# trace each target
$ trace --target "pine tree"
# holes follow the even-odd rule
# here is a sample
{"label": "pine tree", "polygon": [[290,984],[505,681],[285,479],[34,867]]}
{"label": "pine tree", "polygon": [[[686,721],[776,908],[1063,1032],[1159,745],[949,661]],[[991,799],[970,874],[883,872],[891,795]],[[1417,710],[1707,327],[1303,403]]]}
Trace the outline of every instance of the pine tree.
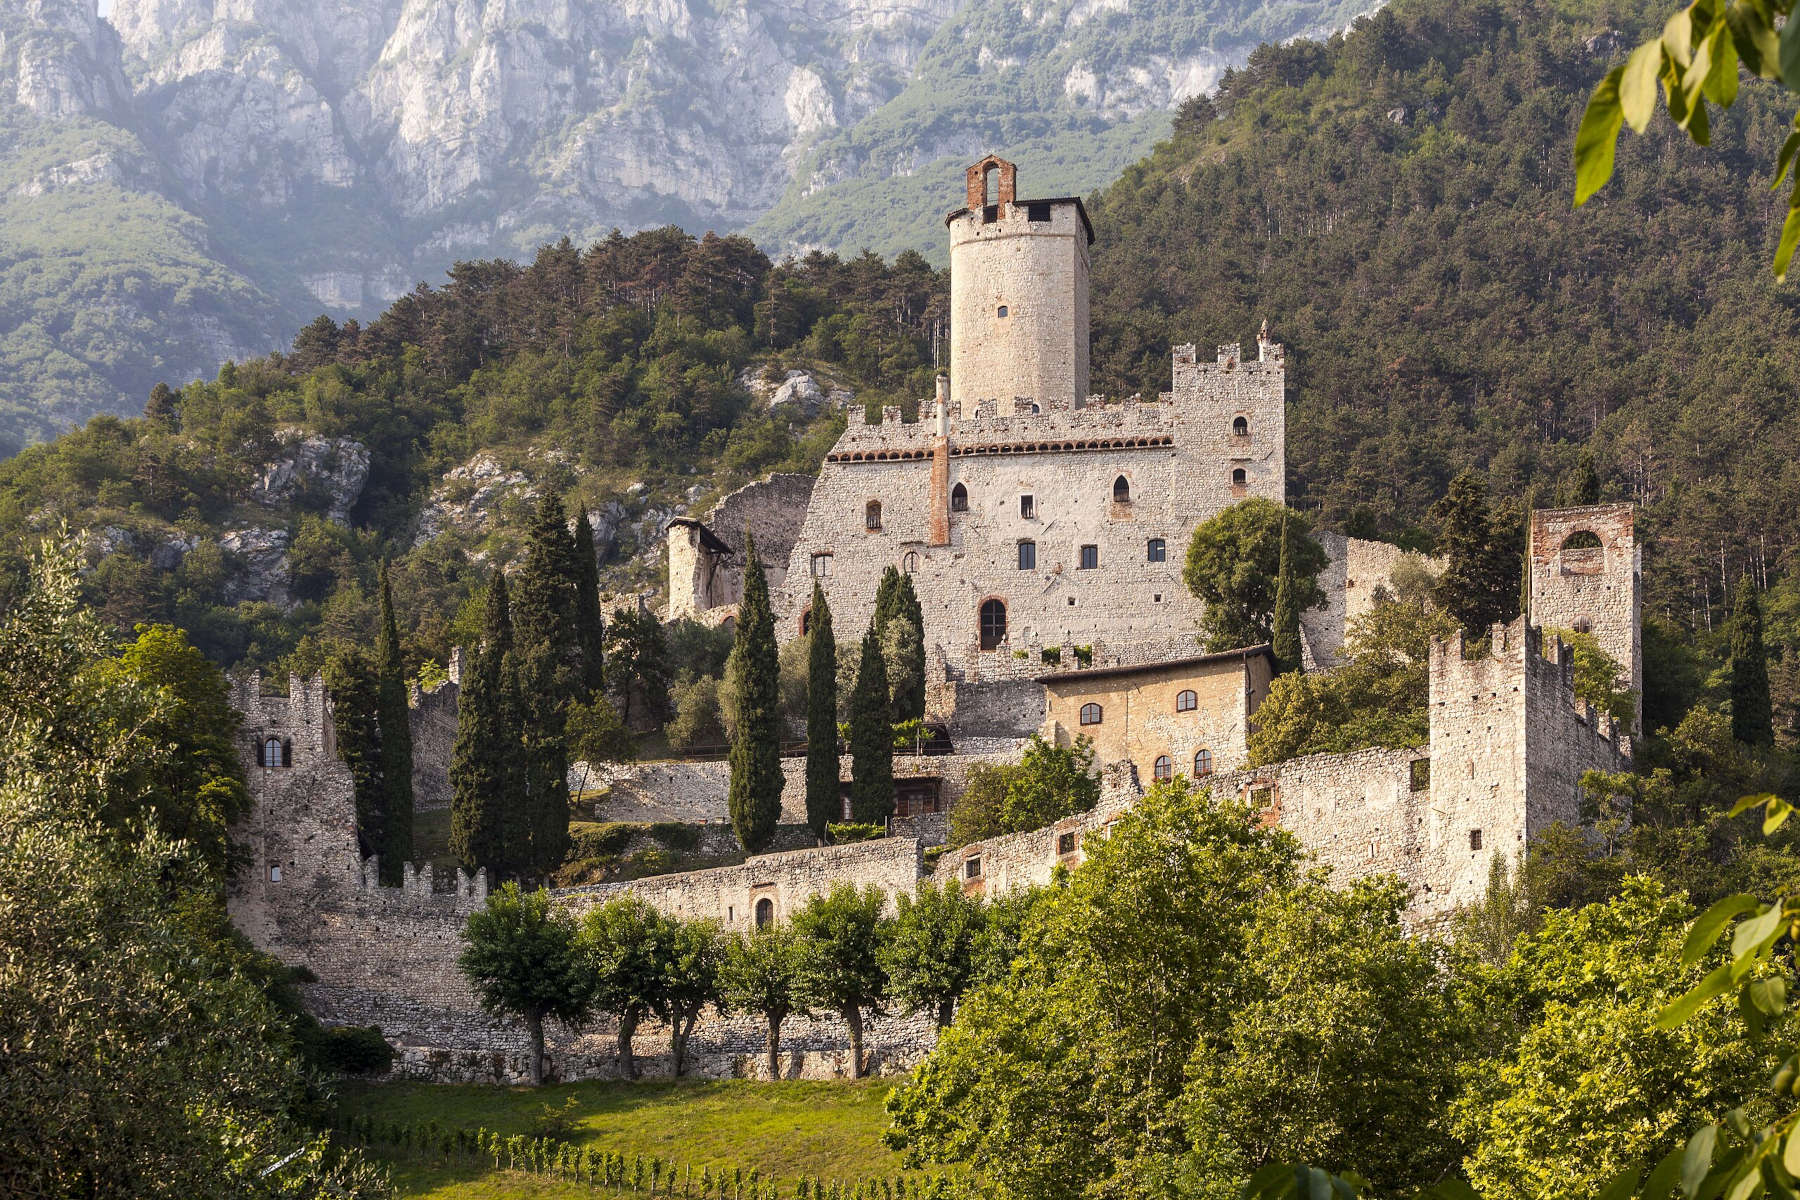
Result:
{"label": "pine tree", "polygon": [[400,886],[404,876],[404,866],[413,858],[413,753],[406,673],[393,606],[388,567],[384,564],[380,573],[381,619],[376,660],[381,771],[381,793],[383,799],[381,881],[386,886]]}
{"label": "pine tree", "polygon": [[530,839],[522,821],[524,768],[518,724],[519,708],[512,652],[512,635],[505,575],[497,572],[487,594],[482,642],[465,677],[458,699],[458,728],[449,774],[452,792],[450,848],[468,871],[487,866],[493,884],[520,871]]}
{"label": "pine tree", "polygon": [[350,772],[353,784],[359,854],[363,857],[386,854],[382,825],[384,798],[379,730],[379,691],[376,666],[366,652],[356,646],[339,646],[328,662],[323,676],[332,701],[332,715],[337,753]]}
{"label": "pine tree", "polygon": [[830,608],[821,588],[815,581],[808,638],[806,813],[814,837],[822,843],[828,823],[840,815],[840,765],[838,752],[836,650]]}
{"label": "pine tree", "polygon": [[1290,523],[1284,514],[1281,530],[1281,543],[1273,621],[1272,649],[1277,674],[1299,670],[1302,665],[1302,649],[1300,627],[1300,614],[1293,575],[1292,548],[1293,535]]}
{"label": "pine tree", "polygon": [[581,653],[581,699],[587,703],[603,693],[605,679],[604,656],[605,630],[599,595],[596,546],[591,523],[585,505],[578,516],[573,537],[576,568],[575,626]]}
{"label": "pine tree", "polygon": [[851,810],[853,819],[860,823],[884,823],[893,812],[893,722],[890,714],[888,681],[876,624],[872,622],[862,641],[860,664],[852,694],[850,742],[852,761]]}
{"label": "pine tree", "polygon": [[1773,720],[1761,607],[1754,584],[1747,575],[1741,580],[1730,626],[1730,695],[1732,734],[1736,741],[1751,747],[1766,747],[1773,744]]}
{"label": "pine tree", "polygon": [[779,819],[783,777],[780,764],[780,709],[778,656],[766,578],[752,539],[746,534],[745,582],[732,655],[736,662],[727,672],[737,688],[738,726],[730,748],[729,810],[738,839],[748,853],[761,852],[772,839]]}
{"label": "pine tree", "polygon": [[1505,526],[1509,524],[1490,509],[1485,482],[1473,472],[1465,471],[1452,481],[1447,495],[1432,509],[1442,532],[1438,548],[1447,563],[1436,589],[1439,604],[1459,621],[1470,638],[1486,637],[1491,625],[1517,616],[1518,594],[1514,554],[1515,541]]}

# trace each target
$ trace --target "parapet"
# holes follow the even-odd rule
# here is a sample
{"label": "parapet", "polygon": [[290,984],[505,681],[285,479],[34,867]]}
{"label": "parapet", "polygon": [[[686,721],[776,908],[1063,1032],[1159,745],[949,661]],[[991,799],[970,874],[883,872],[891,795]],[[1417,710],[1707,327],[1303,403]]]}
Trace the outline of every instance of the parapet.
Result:
{"label": "parapet", "polygon": [[421,866],[409,862],[403,865],[402,885],[398,888],[389,888],[379,882],[380,855],[373,855],[361,860],[358,885],[362,891],[382,891],[391,895],[402,895],[423,899],[442,897],[485,903],[488,893],[488,880],[485,868],[478,868],[472,876],[459,867],[455,871],[453,888],[441,891],[437,888],[433,866],[429,861]]}
{"label": "parapet", "polygon": [[253,744],[267,737],[277,737],[290,745],[291,752],[301,752],[311,755],[336,753],[327,690],[321,675],[315,674],[309,679],[296,674],[290,676],[288,694],[264,693],[260,671],[230,681],[229,704],[242,718],[242,728]]}

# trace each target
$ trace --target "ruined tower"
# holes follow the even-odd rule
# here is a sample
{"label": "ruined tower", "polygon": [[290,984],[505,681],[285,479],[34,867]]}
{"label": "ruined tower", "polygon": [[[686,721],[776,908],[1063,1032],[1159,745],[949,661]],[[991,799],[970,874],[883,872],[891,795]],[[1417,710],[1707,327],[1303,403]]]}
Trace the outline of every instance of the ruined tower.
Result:
{"label": "ruined tower", "polygon": [[948,214],[951,264],[951,326],[950,383],[953,403],[969,414],[981,399],[999,400],[1004,406],[1021,397],[1044,405],[1081,405],[1089,389],[1089,247],[1093,240],[1092,226],[1079,197],[1018,200],[1016,166],[991,155],[966,170],[966,205]]}
{"label": "ruined tower", "polygon": [[1600,647],[1624,668],[1630,686],[1637,694],[1635,727],[1641,725],[1643,676],[1641,636],[1641,549],[1634,536],[1634,504],[1612,503],[1561,509],[1533,510],[1530,531],[1530,621],[1543,629],[1565,628],[1592,635]]}

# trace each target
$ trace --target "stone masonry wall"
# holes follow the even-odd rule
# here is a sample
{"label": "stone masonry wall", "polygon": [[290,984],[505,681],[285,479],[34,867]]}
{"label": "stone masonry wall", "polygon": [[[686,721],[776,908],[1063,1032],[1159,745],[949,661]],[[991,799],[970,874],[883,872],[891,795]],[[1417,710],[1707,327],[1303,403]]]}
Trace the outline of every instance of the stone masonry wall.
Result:
{"label": "stone masonry wall", "polygon": [[449,808],[452,797],[448,769],[455,743],[457,724],[457,707],[460,688],[456,682],[446,682],[426,693],[413,688],[410,722],[413,747],[413,783],[416,812]]}
{"label": "stone masonry wall", "polygon": [[1350,626],[1373,606],[1377,588],[1392,590],[1392,570],[1402,562],[1413,558],[1432,570],[1441,570],[1442,562],[1387,543],[1347,537],[1340,533],[1321,531],[1313,535],[1326,552],[1329,561],[1317,579],[1326,603],[1303,612],[1301,620],[1309,668],[1327,669],[1338,664]]}
{"label": "stone masonry wall", "polygon": [[[1531,578],[1530,621],[1543,629],[1566,628],[1591,632],[1601,648],[1625,669],[1630,686],[1638,693],[1636,716],[1641,723],[1643,675],[1641,636],[1641,549],[1634,536],[1635,505],[1622,503],[1532,512],[1530,538]],[[1592,534],[1601,544],[1588,548],[1564,546],[1576,534]]]}

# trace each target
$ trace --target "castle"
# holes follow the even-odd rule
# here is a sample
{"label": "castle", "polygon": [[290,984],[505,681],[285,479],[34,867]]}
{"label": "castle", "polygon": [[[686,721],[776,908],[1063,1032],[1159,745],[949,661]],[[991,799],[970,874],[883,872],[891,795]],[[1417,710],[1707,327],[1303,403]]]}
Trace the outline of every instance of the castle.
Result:
{"label": "castle", "polygon": [[[758,855],[739,865],[556,891],[553,902],[574,912],[626,891],[675,916],[711,918],[736,931],[779,920],[840,879],[876,886],[896,898],[947,881],[984,896],[1047,881],[1157,781],[1182,774],[1249,801],[1343,879],[1392,873],[1412,889],[1408,920],[1430,925],[1482,895],[1495,857],[1513,860],[1547,826],[1581,822],[1583,773],[1628,765],[1629,734],[1575,699],[1572,653],[1549,629],[1590,632],[1641,690],[1641,564],[1630,504],[1538,511],[1530,523],[1530,610],[1473,651],[1459,634],[1430,648],[1427,745],[1307,757],[1250,767],[1245,744],[1273,675],[1267,646],[1200,655],[1195,637],[1202,611],[1181,580],[1181,560],[1192,528],[1244,496],[1284,501],[1285,351],[1263,331],[1249,360],[1232,344],[1203,364],[1190,345],[1174,348],[1171,393],[1110,404],[1086,393],[1089,219],[1079,199],[1018,200],[1015,168],[993,157],[968,169],[966,204],[948,216],[952,254],[951,370],[922,420],[851,421],[814,479],[783,474],[739,490],[706,515],[669,523],[670,615],[720,623],[735,619],[748,530],[762,554],[783,639],[802,635],[815,582],[826,592],[840,631],[868,623],[880,574],[891,565],[911,575],[925,615],[929,714],[947,726],[956,754],[896,760],[897,814],[885,839]],[[358,848],[352,783],[333,746],[329,698],[317,681],[292,680],[286,697],[263,695],[255,679],[234,691],[254,807],[234,835],[253,865],[234,885],[232,916],[259,947],[312,972],[306,999],[325,1021],[380,1025],[399,1050],[398,1071],[427,1079],[515,1079],[524,1075],[522,1031],[482,1014],[455,964],[463,920],[486,900],[486,873],[439,878],[408,865],[401,888],[384,888]],[[926,855],[944,842],[944,816],[974,763],[1014,760],[1033,732],[1061,743],[1091,736],[1103,771],[1100,805],[1052,826]],[[1302,618],[1307,667],[1327,670],[1339,657],[1347,626],[1368,609],[1406,555],[1396,547],[1325,533],[1324,603]],[[710,836],[727,829],[724,764],[659,763],[613,769],[610,816],[690,822]],[[422,805],[442,805],[456,691],[453,684],[414,701],[417,789]],[[694,1036],[696,1069],[708,1075],[756,1072],[761,1027],[714,1013]],[[783,1070],[794,1075],[847,1074],[843,1031],[824,1017],[789,1029]],[[552,1070],[563,1079],[616,1072],[608,1033],[552,1029]],[[876,1070],[907,1066],[933,1044],[929,1022],[905,1017],[876,1020],[867,1043]],[[789,831],[803,823],[803,776],[791,768],[782,806]]]}

